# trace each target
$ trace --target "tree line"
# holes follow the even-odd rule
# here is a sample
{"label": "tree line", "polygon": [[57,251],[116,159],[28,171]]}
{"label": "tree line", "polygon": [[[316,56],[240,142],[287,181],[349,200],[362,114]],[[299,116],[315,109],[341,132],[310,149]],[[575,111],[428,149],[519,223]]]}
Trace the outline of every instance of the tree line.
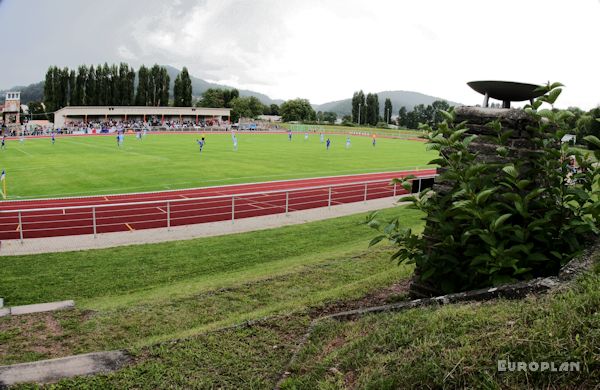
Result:
{"label": "tree line", "polygon": [[443,117],[440,111],[447,111],[450,107],[448,102],[441,100],[436,100],[430,105],[425,106],[424,104],[420,104],[413,107],[413,110],[407,111],[406,107],[401,107],[398,113],[397,126],[413,129],[417,129],[420,124],[427,124],[431,126],[439,124],[443,121]]}
{"label": "tree line", "polygon": [[238,89],[208,88],[202,95],[196,104],[198,107],[231,108],[231,120],[236,123],[239,118],[256,118],[261,115],[276,115],[281,116],[284,122],[297,121],[307,122],[324,121],[334,123],[337,118],[337,114],[328,112],[322,112],[316,113],[307,99],[294,99],[283,102],[280,106],[274,103],[269,105],[263,104],[257,97],[251,96],[240,97]]}
{"label": "tree line", "polygon": [[352,114],[351,118],[352,122],[361,125],[369,125],[376,126],[379,122],[389,123],[391,122],[392,106],[391,100],[387,97],[384,103],[384,115],[382,118],[380,111],[379,98],[377,94],[373,93],[369,93],[365,96],[364,92],[361,90],[354,93],[351,101],[352,111],[351,109]]}
{"label": "tree line", "polygon": [[584,143],[584,137],[590,135],[600,138],[600,106],[587,111],[582,110],[577,107],[568,107],[566,110],[552,109],[553,112],[565,111],[565,121],[569,129],[569,133],[576,135],[577,143]]}
{"label": "tree line", "polygon": [[[145,106],[169,106],[170,78],[165,67],[155,65],[150,68],[142,65],[136,74],[135,70],[126,63],[114,64],[110,65],[106,64],[95,66],[80,65],[77,70],[52,66],[47,70],[44,85],[44,103],[48,112],[52,112],[66,106],[103,106],[107,105],[130,106],[134,105]],[[175,80],[173,106],[192,106],[192,88],[191,79],[185,66]]]}

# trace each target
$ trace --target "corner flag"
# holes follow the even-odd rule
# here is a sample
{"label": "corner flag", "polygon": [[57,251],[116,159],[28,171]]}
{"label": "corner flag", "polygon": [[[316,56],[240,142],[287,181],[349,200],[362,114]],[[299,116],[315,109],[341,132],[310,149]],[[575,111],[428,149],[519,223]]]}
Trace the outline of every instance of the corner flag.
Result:
{"label": "corner flag", "polygon": [[4,169],[3,169],[0,175],[0,180],[2,183],[2,195],[5,200],[7,196],[6,189],[6,173]]}

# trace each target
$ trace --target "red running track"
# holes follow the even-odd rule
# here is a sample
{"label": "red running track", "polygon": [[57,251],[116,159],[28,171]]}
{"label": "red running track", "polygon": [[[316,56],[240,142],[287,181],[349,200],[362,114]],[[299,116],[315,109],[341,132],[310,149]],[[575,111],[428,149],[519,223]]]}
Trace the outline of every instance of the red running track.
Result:
{"label": "red running track", "polygon": [[[367,200],[394,196],[394,186],[390,183],[390,179],[412,175],[419,177],[434,177],[435,169],[393,172],[268,182],[156,192],[85,197],[7,201],[0,203],[0,240],[26,238],[32,238],[87,234],[94,234],[94,216],[97,233],[116,232],[213,222],[282,213],[289,212],[328,206],[331,186],[331,204],[335,205],[362,201]],[[406,194],[405,190],[397,185],[396,195]],[[19,224],[19,209],[21,213],[21,220]]]}

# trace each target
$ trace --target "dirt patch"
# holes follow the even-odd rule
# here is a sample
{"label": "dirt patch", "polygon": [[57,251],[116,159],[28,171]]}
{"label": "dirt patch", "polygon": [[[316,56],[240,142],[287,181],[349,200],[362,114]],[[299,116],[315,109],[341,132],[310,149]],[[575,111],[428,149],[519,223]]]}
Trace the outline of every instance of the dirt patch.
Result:
{"label": "dirt patch", "polygon": [[79,344],[78,338],[73,336],[73,328],[77,328],[91,318],[96,312],[89,310],[76,310],[48,312],[6,317],[0,320],[0,365],[18,363],[28,361],[62,357],[73,354],[78,348]]}
{"label": "dirt patch", "polygon": [[345,300],[330,302],[321,307],[314,308],[309,311],[309,315],[312,319],[336,313],[365,307],[381,305],[409,300],[408,294],[410,282],[410,279],[405,279],[385,288],[377,290],[359,299],[353,300]]}
{"label": "dirt patch", "polygon": [[47,331],[51,334],[55,336],[63,334],[63,330],[61,325],[60,324],[54,317],[50,315],[45,318],[45,326]]}
{"label": "dirt patch", "polygon": [[349,389],[353,389],[356,388],[357,374],[353,371],[349,371],[345,373],[344,378],[344,383],[345,387]]}
{"label": "dirt patch", "polygon": [[[323,357],[331,353],[332,351],[337,349],[347,342],[345,338],[341,336],[337,336],[326,345],[325,346],[323,350],[322,357]],[[317,359],[320,360],[322,359]]]}

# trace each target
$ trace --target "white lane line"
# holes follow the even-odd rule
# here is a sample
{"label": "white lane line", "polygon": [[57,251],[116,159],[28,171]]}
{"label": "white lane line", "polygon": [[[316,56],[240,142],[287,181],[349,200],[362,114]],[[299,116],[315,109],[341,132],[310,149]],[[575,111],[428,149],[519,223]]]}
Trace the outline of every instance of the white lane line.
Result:
{"label": "white lane line", "polygon": [[26,154],[24,155],[32,156],[33,158],[33,154],[32,154],[20,149],[20,148],[15,147],[16,150],[20,152]]}

